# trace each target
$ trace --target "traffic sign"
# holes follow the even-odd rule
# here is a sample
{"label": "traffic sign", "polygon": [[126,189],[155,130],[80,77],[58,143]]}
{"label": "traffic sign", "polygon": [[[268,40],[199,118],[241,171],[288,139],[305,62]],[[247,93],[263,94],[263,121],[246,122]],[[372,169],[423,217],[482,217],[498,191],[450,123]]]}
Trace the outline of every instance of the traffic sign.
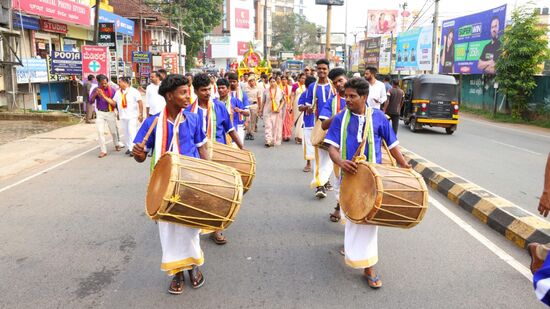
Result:
{"label": "traffic sign", "polygon": [[84,80],[87,76],[91,74],[95,75],[102,74],[108,76],[109,66],[109,50],[107,46],[81,46],[82,54],[82,75]]}
{"label": "traffic sign", "polygon": [[55,51],[51,51],[51,64],[50,68],[51,74],[66,75],[78,75],[82,74],[82,58],[80,52],[71,52]]}

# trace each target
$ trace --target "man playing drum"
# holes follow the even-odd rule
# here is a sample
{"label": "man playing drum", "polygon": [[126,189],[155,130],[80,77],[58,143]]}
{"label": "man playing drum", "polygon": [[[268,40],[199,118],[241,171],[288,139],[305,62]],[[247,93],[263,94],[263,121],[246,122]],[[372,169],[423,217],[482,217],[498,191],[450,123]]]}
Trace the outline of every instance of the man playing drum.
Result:
{"label": "man playing drum", "polygon": [[[181,75],[170,75],[160,84],[159,93],[166,99],[166,107],[158,114],[149,117],[144,121],[135,138],[132,153],[136,161],[142,163],[146,158],[146,154],[152,149],[154,154],[152,158],[151,169],[165,152],[175,152],[186,156],[206,159],[207,151],[205,146],[207,139],[202,129],[202,119],[196,115],[184,110],[190,103],[188,79]],[[162,252],[162,258],[161,269],[169,274],[174,276],[168,290],[171,294],[181,294],[183,290],[184,278],[184,270],[188,270],[191,283],[193,288],[198,288],[202,286],[205,280],[199,268],[204,262],[204,257],[200,245],[200,229],[193,228],[173,223],[158,221]],[[147,132],[154,125],[149,137],[144,145],[140,145],[146,138]],[[175,128],[178,133],[173,139]]]}
{"label": "man playing drum", "polygon": [[[230,116],[225,105],[219,101],[213,101],[210,96],[211,92],[210,78],[207,74],[201,73],[193,77],[193,86],[197,99],[186,109],[191,112],[198,115],[202,120],[202,128],[207,137],[211,141],[216,141],[223,144],[227,144],[226,133],[230,137],[235,144],[241,149],[243,149],[243,145],[231,121]],[[217,231],[211,234],[211,239],[217,244],[222,245],[228,242],[226,238],[221,232]]]}
{"label": "man playing drum", "polygon": [[306,104],[307,88],[312,84],[316,82],[316,78],[312,76],[308,76],[305,81],[305,89],[303,93],[298,100],[298,106],[299,111],[303,113],[303,134],[302,143],[304,158],[306,162],[303,172],[311,172],[311,161],[315,159],[314,152],[314,148],[311,142],[311,133],[314,125],[315,117],[312,107]]}
{"label": "man playing drum", "polygon": [[[329,71],[328,77],[332,82],[333,86],[337,93],[336,95],[332,95],[328,102],[324,106],[319,115],[319,119],[323,121],[322,126],[322,130],[328,130],[333,119],[341,110],[345,108],[346,104],[344,97],[345,95],[345,88],[344,86],[347,81],[346,72],[343,68],[335,68]],[[339,188],[340,184],[339,177],[339,168],[335,167],[334,172],[335,179],[334,184],[334,191],[337,202],[334,212],[330,214],[330,220],[337,223],[340,219],[340,206],[338,202],[339,200]]]}
{"label": "man playing drum", "polygon": [[[364,155],[377,163],[381,163],[381,143],[382,139],[389,145],[390,153],[396,158],[398,163],[403,167],[409,168],[410,166],[403,157],[397,146],[398,142],[392,129],[383,112],[377,109],[368,108],[365,103],[368,96],[369,88],[368,82],[361,78],[354,78],[345,83],[345,99],[347,108],[334,117],[331,124],[324,142],[329,145],[329,154],[332,161],[347,173],[357,174],[357,164],[352,160],[357,150],[362,147],[363,139],[371,140],[375,143],[365,145],[363,153],[358,155]],[[359,224],[346,220],[344,245],[346,264],[357,269],[364,269],[364,274],[370,287],[376,289],[381,287],[382,283],[379,277],[375,272],[373,267],[378,261],[377,233],[378,227],[373,225]],[[370,130],[365,126],[370,123]],[[369,132],[368,137],[363,131]]]}
{"label": "man playing drum", "polygon": [[[312,108],[315,116],[315,122],[318,118],[320,112],[331,96],[333,89],[330,81],[327,76],[329,69],[329,61],[325,59],[321,59],[316,62],[318,79],[316,83],[309,85],[305,103]],[[326,190],[332,190],[332,186],[329,181],[330,176],[333,171],[333,165],[326,150],[314,147],[315,157],[315,162],[313,172],[313,179],[310,186],[316,188],[315,196],[318,198],[323,198],[327,197]]]}

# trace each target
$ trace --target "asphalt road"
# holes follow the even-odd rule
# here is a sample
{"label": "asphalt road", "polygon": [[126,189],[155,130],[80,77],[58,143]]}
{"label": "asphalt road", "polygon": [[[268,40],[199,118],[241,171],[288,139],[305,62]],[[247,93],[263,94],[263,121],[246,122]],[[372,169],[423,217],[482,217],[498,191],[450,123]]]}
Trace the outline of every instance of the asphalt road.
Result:
{"label": "asphalt road", "polygon": [[444,129],[426,127],[418,133],[412,133],[402,122],[398,131],[398,136],[403,146],[412,151],[458,175],[500,196],[509,200],[528,211],[538,215],[537,209],[544,182],[544,170],[550,149],[550,130],[541,130],[518,125],[498,124],[475,118],[462,116],[456,132],[452,135],[446,135]]}
{"label": "asphalt road", "polygon": [[[308,186],[311,174],[302,173],[301,148],[293,143],[274,149],[264,149],[258,137],[249,147],[256,153],[258,164],[257,176],[251,190],[247,194],[236,221],[226,232],[230,242],[224,246],[217,246],[203,236],[202,243],[206,261],[203,269],[207,284],[199,290],[193,290],[187,285],[182,296],[168,295],[166,291],[170,278],[159,270],[161,253],[156,225],[144,214],[144,199],[148,176],[148,164],[139,164],[120,153],[98,160],[94,151],[17,186],[0,193],[0,236],[0,308],[6,308],[242,308],[363,308],[371,304],[383,308],[543,308],[536,299],[530,281],[435,207],[430,208],[423,222],[411,230],[381,228],[379,234],[380,261],[377,267],[385,286],[376,291],[370,289],[359,271],[348,268],[338,252],[343,243],[343,225],[329,222],[328,215],[335,203],[333,196],[321,201],[316,200]],[[528,263],[527,253],[517,248],[432,191],[431,196],[523,265]],[[463,132],[451,137],[423,133],[428,138],[459,139]]]}

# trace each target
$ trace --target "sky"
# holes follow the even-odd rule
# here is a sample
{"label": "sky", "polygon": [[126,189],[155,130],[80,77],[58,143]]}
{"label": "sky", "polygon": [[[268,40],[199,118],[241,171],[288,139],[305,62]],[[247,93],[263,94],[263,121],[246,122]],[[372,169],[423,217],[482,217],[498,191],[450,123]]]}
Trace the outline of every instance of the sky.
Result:
{"label": "sky", "polygon": [[[468,15],[483,11],[503,5],[508,3],[507,13],[508,17],[514,7],[527,3],[530,0],[440,0],[439,10],[440,12],[440,21],[460,16]],[[400,11],[399,5],[406,1],[404,0],[387,0],[383,1],[361,0],[346,0],[348,9],[347,28],[348,38],[347,40],[348,44],[352,44],[354,39],[353,32],[358,33],[357,38],[358,41],[364,37],[363,33],[366,23],[367,10],[372,9],[396,9]],[[304,4],[304,13],[307,19],[320,25],[326,26],[326,6],[315,5],[315,0],[303,0]],[[431,24],[434,9],[433,4],[434,0],[406,0],[408,5],[407,11],[419,11],[427,1],[426,7],[430,7],[426,14],[415,24],[419,26]],[[333,5],[332,14],[332,32],[344,32],[346,23],[346,6],[339,7]],[[550,7],[550,0],[535,0],[536,7]],[[296,4],[301,1],[295,0]]]}

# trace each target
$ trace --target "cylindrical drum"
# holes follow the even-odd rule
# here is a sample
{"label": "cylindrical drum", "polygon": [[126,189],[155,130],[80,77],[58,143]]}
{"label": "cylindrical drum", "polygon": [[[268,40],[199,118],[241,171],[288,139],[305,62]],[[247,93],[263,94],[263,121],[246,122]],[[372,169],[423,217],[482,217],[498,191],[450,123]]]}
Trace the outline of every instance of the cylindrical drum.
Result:
{"label": "cylindrical drum", "polygon": [[354,175],[344,173],[340,189],[340,205],[347,218],[356,224],[370,224],[384,226],[404,228],[410,228],[418,224],[422,219],[428,207],[428,191],[422,176],[413,170],[377,164],[372,164],[365,162],[358,162],[358,172]]}
{"label": "cylindrical drum", "polygon": [[243,188],[241,176],[234,168],[213,162],[167,152],[159,160],[154,169],[149,182],[146,199],[146,212],[151,219],[176,223],[192,227],[213,230],[222,230],[227,228],[233,221],[239,210],[243,194]]}
{"label": "cylindrical drum", "polygon": [[214,142],[212,146],[212,155],[211,160],[214,162],[226,165],[234,168],[241,174],[245,194],[250,189],[256,172],[256,160],[254,154],[250,151],[237,148],[222,143]]}
{"label": "cylindrical drum", "polygon": [[325,149],[326,149],[326,145],[324,145],[324,140],[327,134],[327,130],[323,130],[322,127],[322,122],[321,120],[317,120],[312,130],[311,135],[311,142],[313,146],[318,147]]}

